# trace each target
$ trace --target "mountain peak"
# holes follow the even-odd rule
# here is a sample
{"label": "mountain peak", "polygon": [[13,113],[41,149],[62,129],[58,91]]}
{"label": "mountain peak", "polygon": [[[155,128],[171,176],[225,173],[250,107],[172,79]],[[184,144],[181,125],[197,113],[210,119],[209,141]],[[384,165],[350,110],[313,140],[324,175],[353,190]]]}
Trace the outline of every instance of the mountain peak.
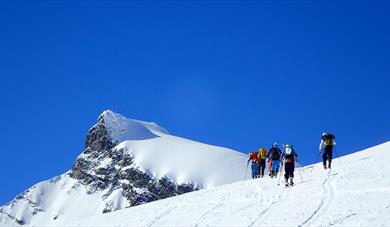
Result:
{"label": "mountain peak", "polygon": [[153,122],[146,122],[127,118],[121,115],[110,110],[104,110],[98,119],[98,124],[104,125],[107,131],[109,136],[113,142],[117,144],[122,142],[126,140],[141,140],[150,139],[158,137],[162,134],[169,134],[167,130]]}
{"label": "mountain peak", "polygon": [[245,172],[246,155],[226,148],[213,146],[170,135],[166,130],[155,123],[129,119],[110,110],[106,110],[99,116],[98,121],[87,133],[84,151],[77,158],[71,170],[58,177],[37,184],[24,192],[9,203],[0,208],[0,226],[4,223],[8,225],[46,225],[61,224],[65,225],[71,220],[108,212],[182,194],[200,189],[233,182],[242,179]]}

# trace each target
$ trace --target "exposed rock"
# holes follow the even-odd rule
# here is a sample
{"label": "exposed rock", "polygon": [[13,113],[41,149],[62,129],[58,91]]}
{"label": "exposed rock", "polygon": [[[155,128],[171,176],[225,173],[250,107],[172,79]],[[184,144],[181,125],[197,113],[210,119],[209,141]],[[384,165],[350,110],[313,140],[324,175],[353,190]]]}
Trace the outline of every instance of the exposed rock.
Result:
{"label": "exposed rock", "polygon": [[[139,205],[145,203],[178,195],[196,190],[199,190],[192,184],[186,184],[176,185],[173,181],[166,177],[158,179],[146,172],[139,170],[135,164],[133,159],[126,150],[114,148],[115,144],[109,136],[105,126],[103,118],[99,118],[99,122],[89,130],[87,137],[84,151],[77,159],[69,175],[88,187],[90,193],[100,190],[104,190],[109,188],[122,189],[122,196],[128,200],[130,206]],[[112,202],[108,202],[102,213],[110,212],[114,210]]]}
{"label": "exposed rock", "polygon": [[107,130],[104,124],[104,120],[101,116],[98,123],[90,129],[88,133],[86,138],[85,149],[84,153],[88,153],[92,151],[105,151],[110,149],[114,147],[115,145],[112,141],[108,134]]}
{"label": "exposed rock", "polygon": [[[169,197],[174,196],[193,191],[198,189],[194,184],[175,184],[171,179],[164,177],[159,179],[153,176],[149,173],[141,170],[135,165],[134,160],[129,151],[122,149],[116,149],[117,141],[112,140],[105,124],[103,114],[98,118],[98,123],[89,130],[86,139],[84,151],[79,155],[71,169],[67,174],[66,178],[70,177],[76,180],[72,184],[65,193],[69,196],[80,187],[84,185],[89,195],[100,191],[102,203],[104,207],[100,212],[105,213],[126,207],[134,206]],[[12,201],[4,206],[8,209],[0,208],[0,214],[3,214],[14,222],[20,225],[29,224],[29,219],[24,217],[34,216],[43,212],[50,212],[50,210],[45,211],[40,201],[35,199],[34,194],[34,186],[19,195]],[[61,219],[61,214],[60,210],[50,213],[50,219],[54,220]],[[23,204],[23,216],[19,211],[13,212],[16,204]],[[61,177],[56,177],[48,181],[53,184],[61,180]],[[62,190],[65,184],[58,187]],[[109,130],[115,131],[113,127]],[[111,112],[105,112],[106,115]]]}

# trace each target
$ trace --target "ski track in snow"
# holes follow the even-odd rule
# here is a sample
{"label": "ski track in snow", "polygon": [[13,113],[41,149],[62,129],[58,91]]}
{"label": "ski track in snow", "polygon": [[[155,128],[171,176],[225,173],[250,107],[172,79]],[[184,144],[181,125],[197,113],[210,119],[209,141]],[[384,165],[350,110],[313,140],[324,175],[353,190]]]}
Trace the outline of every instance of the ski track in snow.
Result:
{"label": "ski track in snow", "polygon": [[329,208],[332,203],[334,199],[334,189],[332,183],[333,180],[335,175],[337,175],[337,173],[331,173],[333,172],[329,170],[328,175],[321,185],[323,197],[322,197],[320,202],[318,206],[308,218],[299,225],[300,227],[306,225],[308,226],[316,220],[321,216],[320,214],[324,212]]}
{"label": "ski track in snow", "polygon": [[[261,220],[262,220],[266,221],[269,215],[265,215],[268,213],[273,209],[270,208],[272,208],[281,202],[282,202],[284,197],[286,197],[286,190],[282,190],[279,190],[279,192],[274,200],[265,208],[261,211],[258,215],[248,226],[249,227],[256,226],[257,223]],[[262,191],[263,195],[265,195],[264,191],[263,193]],[[287,197],[289,193],[288,191],[287,195]]]}
{"label": "ski track in snow", "polygon": [[150,227],[157,223],[159,221],[163,218],[170,214],[173,211],[178,207],[176,206],[175,206],[168,208],[168,209],[158,216],[156,217],[152,220],[150,220],[152,221],[144,226]]}
{"label": "ski track in snow", "polygon": [[335,226],[340,225],[347,220],[352,217],[356,216],[358,214],[356,213],[351,213],[353,214],[349,214],[335,220],[332,223],[328,224],[332,226],[337,225]]}
{"label": "ski track in snow", "polygon": [[[260,226],[297,226],[301,227],[314,226],[390,226],[390,179],[388,173],[390,169],[388,163],[390,159],[390,141],[386,144],[344,157],[339,161],[335,161],[333,170],[323,170],[321,162],[311,166],[297,169],[298,180],[293,187],[276,186],[282,178],[270,179],[272,178],[253,179],[182,195],[102,215],[89,216],[81,220],[61,220],[53,225],[33,224],[33,226],[150,226],[247,226],[251,227]],[[6,223],[2,224],[1,220],[8,219],[6,209],[0,215],[0,226],[11,226]],[[15,220],[10,221],[16,225]],[[303,178],[299,180],[301,173]],[[17,214],[12,216],[18,218]]]}
{"label": "ski track in snow", "polygon": [[223,199],[213,207],[201,215],[194,226],[195,227],[202,226],[201,223],[203,221],[207,219],[214,211],[223,206],[230,196],[231,192],[232,191],[227,191],[224,195]]}

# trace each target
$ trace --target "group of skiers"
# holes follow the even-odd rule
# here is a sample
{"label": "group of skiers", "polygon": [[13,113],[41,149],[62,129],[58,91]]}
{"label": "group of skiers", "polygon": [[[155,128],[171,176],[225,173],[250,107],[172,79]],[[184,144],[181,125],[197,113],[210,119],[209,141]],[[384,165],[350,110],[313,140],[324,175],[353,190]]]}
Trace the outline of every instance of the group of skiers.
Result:
{"label": "group of skiers", "polygon": [[[293,186],[294,184],[293,180],[294,176],[295,164],[297,161],[298,155],[297,153],[291,144],[283,145],[283,151],[279,148],[278,143],[274,143],[268,152],[267,148],[261,147],[258,152],[253,152],[249,153],[249,158],[247,164],[251,163],[251,174],[252,178],[264,177],[266,167],[271,178],[277,177],[277,175],[284,166],[284,177],[286,186]],[[323,165],[324,169],[331,168],[332,156],[334,144],[336,146],[335,137],[333,134],[324,132],[321,138],[321,142],[319,148],[319,154],[322,153]]]}

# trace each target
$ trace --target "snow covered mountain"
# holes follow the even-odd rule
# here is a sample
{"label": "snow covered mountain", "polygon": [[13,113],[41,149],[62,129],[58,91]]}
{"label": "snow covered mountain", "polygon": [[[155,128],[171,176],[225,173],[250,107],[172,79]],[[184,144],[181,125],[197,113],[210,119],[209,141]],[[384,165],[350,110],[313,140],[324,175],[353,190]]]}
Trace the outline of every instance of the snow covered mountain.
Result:
{"label": "snow covered mountain", "polygon": [[99,118],[97,123],[88,132],[84,151],[77,159],[71,170],[50,180],[39,183],[21,194],[9,203],[0,208],[0,226],[32,225],[37,226],[269,226],[390,226],[390,220],[390,159],[390,142],[342,157],[333,161],[333,170],[323,170],[321,163],[297,169],[295,173],[296,186],[288,188],[278,185],[278,179],[266,178],[251,180],[245,172],[247,157],[243,154],[224,148],[212,146],[169,135],[167,131],[156,124],[127,119],[110,111],[105,111]]}
{"label": "snow covered mountain", "polygon": [[99,117],[97,123],[88,132],[84,151],[78,157],[71,170],[61,175],[35,185],[19,195],[13,200],[0,208],[0,226],[21,225],[65,225],[72,221],[166,198],[183,194],[189,192],[242,180],[245,175],[246,155],[229,149],[205,144],[170,135],[165,129],[153,123],[128,119],[111,111],[104,111]]}
{"label": "snow covered mountain", "polygon": [[252,180],[248,180],[199,191],[122,210],[85,219],[70,223],[73,226],[390,226],[390,142],[371,148],[334,160],[333,170],[324,170],[320,163],[295,170],[295,175],[296,186],[287,188],[278,184],[278,179],[267,178]]}

